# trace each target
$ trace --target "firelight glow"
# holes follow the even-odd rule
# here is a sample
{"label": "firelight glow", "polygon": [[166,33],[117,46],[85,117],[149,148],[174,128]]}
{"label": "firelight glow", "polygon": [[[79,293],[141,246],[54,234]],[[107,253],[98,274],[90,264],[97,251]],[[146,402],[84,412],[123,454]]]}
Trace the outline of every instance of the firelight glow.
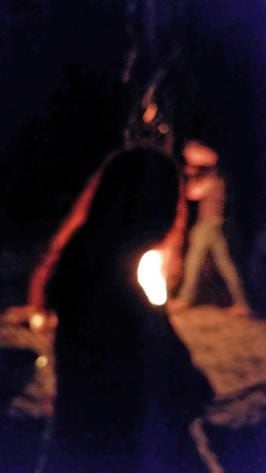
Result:
{"label": "firelight glow", "polygon": [[166,281],[163,275],[162,271],[163,257],[161,252],[157,250],[149,250],[141,257],[138,268],[137,273],[139,283],[142,287],[146,295],[151,303],[159,306],[165,304],[167,298],[167,294]]}
{"label": "firelight glow", "polygon": [[43,315],[39,313],[36,313],[32,315],[30,319],[30,327],[34,332],[34,330],[37,331],[43,328],[44,322],[45,324],[45,319],[44,315]]}

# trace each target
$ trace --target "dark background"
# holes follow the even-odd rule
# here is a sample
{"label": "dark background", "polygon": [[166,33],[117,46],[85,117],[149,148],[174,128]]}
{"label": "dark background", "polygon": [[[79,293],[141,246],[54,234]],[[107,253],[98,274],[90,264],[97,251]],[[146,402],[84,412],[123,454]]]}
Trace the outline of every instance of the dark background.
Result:
{"label": "dark background", "polygon": [[[123,132],[133,107],[160,67],[166,72],[158,90],[158,99],[165,117],[173,122],[176,135],[176,152],[178,156],[179,145],[186,136],[196,135],[204,137],[219,148],[223,167],[230,182],[230,211],[229,228],[235,255],[240,265],[251,301],[261,314],[265,305],[264,289],[266,252],[265,137],[266,2],[259,0],[220,0],[208,1],[138,0],[134,2],[123,0],[79,0],[75,2],[55,0],[2,0],[0,7],[0,64],[1,142],[1,235],[0,264],[1,310],[10,304],[25,303],[27,283],[30,273],[51,236],[90,174],[110,151],[123,145]],[[122,79],[131,45],[136,44],[137,56],[128,84],[122,83]],[[176,58],[173,62],[168,60],[174,49]],[[130,5],[136,8],[130,14]]]}

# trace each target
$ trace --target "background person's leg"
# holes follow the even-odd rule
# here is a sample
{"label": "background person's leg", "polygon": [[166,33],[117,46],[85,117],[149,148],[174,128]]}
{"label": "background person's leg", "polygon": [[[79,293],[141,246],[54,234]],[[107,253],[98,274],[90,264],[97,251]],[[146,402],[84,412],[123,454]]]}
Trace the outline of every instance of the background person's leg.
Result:
{"label": "background person's leg", "polygon": [[195,297],[201,269],[207,254],[209,246],[210,234],[208,225],[202,222],[196,223],[191,232],[190,237],[189,249],[185,258],[184,267],[184,278],[181,287],[179,291],[177,303],[180,301],[180,309],[182,306],[182,302],[184,302],[184,306],[193,303]]}
{"label": "background person's leg", "polygon": [[217,226],[215,232],[213,232],[213,238],[211,244],[211,249],[214,260],[218,270],[221,275],[226,283],[233,300],[232,312],[245,314],[251,312],[249,305],[245,296],[241,280],[236,267],[230,255],[228,244],[222,231],[221,226]]}

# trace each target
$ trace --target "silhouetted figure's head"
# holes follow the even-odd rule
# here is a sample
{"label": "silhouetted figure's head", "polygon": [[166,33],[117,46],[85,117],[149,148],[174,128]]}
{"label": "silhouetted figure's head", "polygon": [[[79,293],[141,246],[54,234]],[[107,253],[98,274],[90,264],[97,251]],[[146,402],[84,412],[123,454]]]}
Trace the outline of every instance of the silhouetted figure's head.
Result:
{"label": "silhouetted figure's head", "polygon": [[129,150],[119,152],[107,160],[99,185],[94,198],[87,223],[90,234],[97,235],[96,239],[105,240],[105,244],[114,246],[127,244],[132,248],[147,246],[156,243],[162,239],[171,227],[176,213],[177,191],[177,182],[176,167],[174,161],[155,149],[140,147]]}

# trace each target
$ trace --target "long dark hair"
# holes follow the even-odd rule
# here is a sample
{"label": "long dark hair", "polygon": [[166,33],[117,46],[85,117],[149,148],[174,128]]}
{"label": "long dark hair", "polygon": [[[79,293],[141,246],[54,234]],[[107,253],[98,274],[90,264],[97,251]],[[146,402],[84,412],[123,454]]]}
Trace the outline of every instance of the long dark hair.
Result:
{"label": "long dark hair", "polygon": [[148,244],[160,241],[168,232],[175,217],[178,192],[178,185],[175,162],[156,149],[149,147],[138,147],[128,150],[124,150],[115,154],[107,160],[101,179],[91,206],[89,218],[85,225],[85,231],[97,235],[97,238],[119,244],[124,241],[130,244],[137,245]]}

